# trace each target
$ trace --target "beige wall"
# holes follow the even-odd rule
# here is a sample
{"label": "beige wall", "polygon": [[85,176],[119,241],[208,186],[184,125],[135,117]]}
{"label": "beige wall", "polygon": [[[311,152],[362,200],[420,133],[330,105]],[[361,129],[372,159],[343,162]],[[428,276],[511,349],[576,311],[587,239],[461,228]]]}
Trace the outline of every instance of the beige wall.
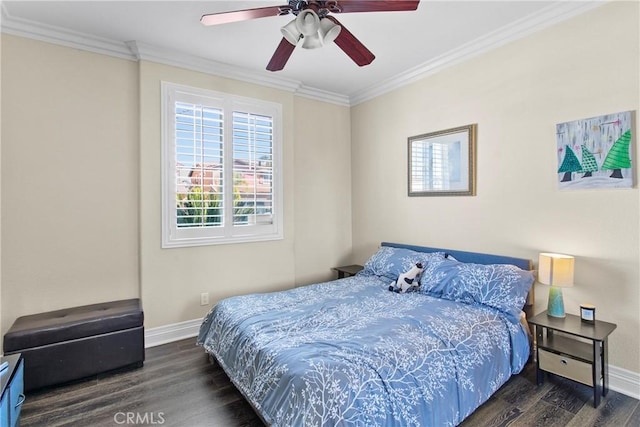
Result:
{"label": "beige wall", "polygon": [[[349,108],[296,97],[292,93],[143,61],[138,63],[12,36],[2,36],[2,124],[2,255],[1,322],[3,334],[20,315],[109,300],[142,296],[147,329],[199,318],[212,306],[199,306],[200,292],[211,292],[211,303],[229,295],[288,288],[296,284],[333,278],[330,268],[344,261],[351,253]],[[163,80],[276,102],[283,104],[285,239],[280,241],[164,250],[160,248],[160,81]]]}
{"label": "beige wall", "polygon": [[336,277],[327,267],[343,265],[351,256],[351,172],[350,113],[348,107],[340,107],[303,98],[296,97],[294,101],[296,118],[294,128],[296,139],[294,159],[295,179],[294,183],[295,205],[295,223],[296,283],[302,285],[331,279]]}
{"label": "beige wall", "polygon": [[[640,373],[639,340],[640,321],[639,232],[639,189],[558,191],[555,128],[558,123],[615,112],[639,109],[639,57],[638,2],[610,4],[451,68],[403,88],[352,108],[353,261],[363,261],[373,252],[380,241],[387,240],[525,257],[537,260],[539,251],[556,251],[577,256],[575,286],[564,291],[566,311],[577,315],[580,302],[593,302],[597,307],[596,318],[618,323],[618,328],[609,339],[611,364]],[[477,162],[477,197],[407,197],[407,136],[478,123]],[[545,310],[548,288],[537,285],[537,311]]]}
{"label": "beige wall", "polygon": [[[332,266],[350,254],[350,187],[344,183],[349,181],[349,112],[347,108],[294,97],[291,93],[150,62],[142,61],[140,65],[141,142],[140,146],[141,200],[141,284],[147,327],[154,327],[202,317],[212,306],[200,306],[200,292],[210,292],[212,305],[226,296],[290,288],[295,284],[317,278],[330,278]],[[160,81],[167,81],[280,103],[283,107],[284,179],[284,240],[255,243],[184,248],[160,249],[161,218],[160,165]],[[336,126],[331,129],[317,129],[322,124],[310,119],[316,117],[336,121]],[[317,201],[312,198],[313,194],[324,198]],[[337,172],[331,167],[336,164],[341,167]],[[303,123],[312,126],[312,132],[306,127]]]}
{"label": "beige wall", "polygon": [[[220,299],[228,296],[253,292],[283,289],[292,286],[295,278],[294,265],[293,197],[286,197],[293,192],[293,97],[290,93],[146,61],[141,61],[140,66],[140,99],[141,111],[140,134],[140,159],[141,193],[140,204],[141,226],[141,278],[146,327],[154,327],[202,317],[211,306],[200,306],[200,293],[209,291],[213,305]],[[161,81],[165,81],[261,99],[283,104],[284,180],[284,239],[266,242],[166,249],[161,249],[161,116]]]}
{"label": "beige wall", "polygon": [[137,144],[138,108],[136,63],[3,34],[2,41],[2,268],[2,332],[6,332],[17,316],[77,305],[138,296],[138,157]]}

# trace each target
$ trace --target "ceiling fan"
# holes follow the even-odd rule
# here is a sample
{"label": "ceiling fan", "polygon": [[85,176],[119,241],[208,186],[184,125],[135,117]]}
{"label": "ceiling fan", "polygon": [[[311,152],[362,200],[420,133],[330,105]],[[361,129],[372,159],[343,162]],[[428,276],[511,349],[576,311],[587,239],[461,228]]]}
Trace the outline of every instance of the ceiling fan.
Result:
{"label": "ceiling fan", "polygon": [[296,46],[302,40],[301,47],[308,49],[318,48],[328,43],[334,42],[341,49],[359,66],[366,66],[376,58],[365,46],[334,17],[329,14],[334,13],[411,11],[417,9],[420,0],[329,0],[325,1],[315,0],[289,0],[287,5],[248,9],[236,11],[216,13],[203,15],[200,20],[203,25],[216,25],[274,16],[279,16],[293,14],[296,18],[280,29],[283,37],[266,68],[270,71],[278,71],[283,69]]}

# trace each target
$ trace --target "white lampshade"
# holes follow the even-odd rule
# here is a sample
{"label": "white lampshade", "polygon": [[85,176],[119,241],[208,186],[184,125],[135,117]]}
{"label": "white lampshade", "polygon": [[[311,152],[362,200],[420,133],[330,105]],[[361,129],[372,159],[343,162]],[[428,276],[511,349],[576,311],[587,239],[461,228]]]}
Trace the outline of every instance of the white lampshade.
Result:
{"label": "white lampshade", "polygon": [[309,9],[305,9],[299,13],[295,20],[298,30],[305,36],[310,36],[318,32],[320,25],[320,20],[317,14],[313,10]]}
{"label": "white lampshade", "polygon": [[324,44],[328,44],[334,41],[338,36],[341,30],[341,27],[330,20],[325,18],[320,21],[320,35]]}
{"label": "white lampshade", "polygon": [[557,287],[569,287],[573,286],[574,278],[574,256],[552,253],[540,253],[539,257],[538,280],[540,283]]}
{"label": "white lampshade", "polygon": [[290,43],[295,46],[301,38],[302,34],[297,27],[296,22],[296,18],[281,28],[281,32],[284,38]]}
{"label": "white lampshade", "polygon": [[312,35],[304,36],[303,41],[301,47],[305,49],[314,49],[322,47],[324,44],[319,32],[316,32],[316,33]]}
{"label": "white lampshade", "polygon": [[316,33],[309,35],[305,35],[303,39],[302,48],[309,49],[314,49],[319,48],[334,41],[341,31],[341,26],[337,25],[330,20],[325,18],[320,21],[320,25],[318,30]]}
{"label": "white lampshade", "polygon": [[316,49],[334,41],[341,31],[341,26],[337,25],[329,19],[320,19],[316,13],[310,9],[306,9],[298,14],[297,18],[293,20],[281,28],[281,33],[286,40],[293,45],[297,45],[301,38],[303,39],[302,47],[306,49]]}

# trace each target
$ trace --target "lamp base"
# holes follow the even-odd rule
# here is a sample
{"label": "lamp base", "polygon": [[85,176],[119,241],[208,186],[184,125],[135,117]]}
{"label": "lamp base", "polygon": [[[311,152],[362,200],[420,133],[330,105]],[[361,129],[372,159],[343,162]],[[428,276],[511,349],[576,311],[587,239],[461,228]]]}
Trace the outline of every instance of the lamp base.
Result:
{"label": "lamp base", "polygon": [[566,317],[564,307],[562,289],[559,287],[551,286],[549,292],[548,307],[547,312],[548,316],[562,318]]}

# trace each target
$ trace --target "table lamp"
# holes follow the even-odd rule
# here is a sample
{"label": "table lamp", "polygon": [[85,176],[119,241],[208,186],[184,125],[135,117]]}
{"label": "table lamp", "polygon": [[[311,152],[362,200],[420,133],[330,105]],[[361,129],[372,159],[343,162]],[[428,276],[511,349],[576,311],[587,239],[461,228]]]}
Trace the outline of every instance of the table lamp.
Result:
{"label": "table lamp", "polygon": [[547,314],[553,317],[565,318],[565,314],[562,291],[562,287],[569,287],[573,286],[574,274],[574,256],[552,253],[540,253],[539,257],[538,280],[541,284],[550,285]]}

